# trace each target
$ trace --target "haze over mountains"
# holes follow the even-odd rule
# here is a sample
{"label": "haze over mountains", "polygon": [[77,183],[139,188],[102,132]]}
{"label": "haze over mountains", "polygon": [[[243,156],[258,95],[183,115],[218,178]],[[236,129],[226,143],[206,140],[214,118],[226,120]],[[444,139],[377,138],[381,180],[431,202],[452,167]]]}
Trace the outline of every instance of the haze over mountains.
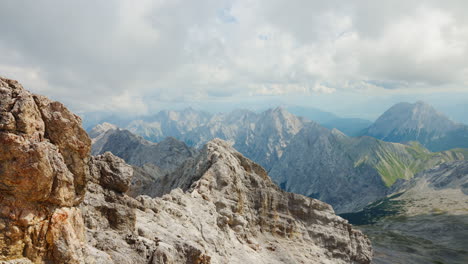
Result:
{"label": "haze over mountains", "polygon": [[[465,159],[467,153],[464,149],[433,153],[418,143],[409,143],[419,139],[408,137],[403,144],[382,141],[367,136],[352,138],[335,129],[330,130],[308,119],[295,116],[282,107],[277,107],[260,113],[244,110],[238,110],[213,116],[190,108],[182,111],[164,111],[145,119],[130,121],[126,127],[129,131],[121,130],[114,130],[111,142],[105,143],[101,140],[94,139],[94,149],[106,143],[108,147],[94,153],[110,151],[136,166],[141,166],[153,159],[160,160],[160,156],[152,158],[148,151],[141,151],[151,145],[158,145],[130,135],[131,131],[148,139],[159,139],[165,136],[175,137],[196,148],[215,137],[230,141],[235,148],[270,171],[272,177],[283,189],[323,200],[333,205],[338,212],[353,212],[361,209],[369,203],[385,196],[389,187],[398,179],[410,179],[414,174],[444,162]],[[463,126],[454,123],[421,101],[414,105],[402,103],[393,107],[367,129],[360,133],[377,131],[379,127],[384,132],[388,126],[395,127],[422,127],[436,131]],[[125,143],[124,138],[116,134],[131,138],[135,143],[127,143],[134,146],[120,148],[131,153],[122,153],[114,148]],[[333,115],[314,110],[315,116],[322,116],[321,121],[333,119]],[[393,123],[385,122],[391,112],[400,119],[393,118]],[[189,149],[171,139],[172,144],[177,144],[179,149]],[[141,155],[146,162],[134,162]],[[191,155],[179,155],[183,161]],[[462,142],[455,146],[464,146]],[[365,197],[359,194],[366,192]],[[165,145],[164,140],[159,145]]]}
{"label": "haze over mountains", "polygon": [[[417,264],[432,259],[449,260],[455,263],[463,263],[464,255],[456,245],[432,239],[433,247],[421,246],[421,240],[430,239],[431,233],[442,229],[453,230],[446,234],[446,240],[461,230],[448,225],[455,224],[466,225],[466,193],[458,193],[457,188],[466,189],[463,172],[452,174],[452,170],[442,170],[438,174],[437,187],[444,181],[443,191],[433,192],[427,185],[428,180],[421,175],[432,175],[433,168],[461,167],[468,156],[468,149],[463,149],[465,141],[453,137],[454,131],[463,136],[464,125],[455,123],[423,102],[413,104],[403,103],[394,106],[366,128],[359,127],[359,137],[351,137],[335,128],[329,129],[311,120],[297,116],[280,107],[257,113],[246,110],[239,110],[214,116],[191,109],[159,112],[149,125],[143,120],[128,123],[127,127],[149,139],[154,134],[163,139],[164,132],[177,136],[180,142],[172,138],[155,143],[149,142],[129,131],[107,124],[96,127],[93,141],[95,146],[109,146],[100,149],[100,153],[111,150],[113,145],[124,145],[125,137],[132,138],[133,143],[121,150],[143,149],[147,146],[167,145],[168,140],[173,145],[172,149],[191,149],[195,154],[203,143],[217,137],[227,140],[242,153],[263,165],[277,184],[284,190],[305,195],[331,204],[336,212],[359,224],[368,223],[372,225],[362,227],[377,243],[376,263],[391,263],[397,259],[411,259]],[[196,165],[192,155],[185,155],[181,154],[179,163],[185,164],[175,170],[160,169],[157,164],[137,164],[135,180],[132,184],[133,194],[145,194],[156,197],[167,193],[176,186],[183,186],[184,171]],[[395,210],[393,198],[399,186],[411,186],[411,191],[405,190]],[[433,152],[424,146],[434,146],[434,142],[450,142],[439,152]],[[333,115],[315,111],[310,112],[322,121],[334,119]],[[442,213],[427,208],[429,203],[433,207],[437,205],[447,210]],[[163,155],[173,155],[167,146],[157,159],[164,160]],[[422,225],[418,232],[410,231],[412,225]],[[399,244],[403,240],[412,240],[411,245],[403,246]],[[184,119],[183,112],[191,116],[193,122]],[[404,232],[392,241],[393,232]],[[416,251],[409,255],[404,252],[409,248]],[[127,135],[124,137],[111,137],[119,134]],[[149,161],[151,155],[142,155]],[[374,134],[382,140],[367,135]],[[437,226],[432,221],[442,221]],[[455,183],[455,191],[449,188]],[[131,156],[139,157],[138,151]],[[404,215],[406,220],[397,220]]]}
{"label": "haze over mountains", "polygon": [[[259,113],[243,110],[212,116],[189,109],[183,112],[166,111],[149,121],[128,122],[128,127],[148,137],[163,138],[156,143],[109,123],[102,123],[89,132],[91,141],[81,128],[79,119],[59,103],[27,93],[17,82],[1,78],[1,135],[6,148],[2,156],[1,199],[0,227],[7,232],[0,234],[1,261],[15,260],[57,263],[78,263],[82,260],[92,263],[139,263],[149,259],[154,263],[165,263],[165,258],[175,262],[199,263],[256,262],[266,260],[270,263],[296,262],[369,263],[372,255],[370,244],[365,236],[335,214],[340,213],[355,224],[367,224],[361,227],[371,238],[376,247],[375,263],[392,263],[397,260],[424,263],[431,261],[465,263],[468,255],[461,245],[466,244],[468,216],[467,149],[458,148],[433,153],[417,141],[402,143],[388,142],[369,136],[349,137],[337,129],[328,129],[313,121],[298,117],[279,107]],[[437,125],[444,125],[449,132],[460,127],[421,102],[415,105],[401,104],[390,109],[401,118],[391,123],[387,112],[366,131],[383,131],[382,125],[405,126],[403,132],[423,128],[443,137],[450,137]],[[243,154],[264,164],[266,170]],[[43,241],[44,225],[49,226]],[[43,183],[38,190],[34,185],[38,182]],[[178,139],[164,133],[173,133]]]}
{"label": "haze over mountains", "polygon": [[401,142],[418,141],[432,151],[438,151],[456,148],[468,148],[468,126],[463,124],[455,123],[443,114],[437,111],[431,106],[421,101],[419,101],[413,104],[407,103],[400,103],[393,106],[378,118],[364,133],[364,134],[378,138],[386,141],[395,142]]}
{"label": "haze over mountains", "polygon": [[146,139],[156,142],[160,141],[167,137],[173,137],[185,142],[188,145],[197,148],[212,139],[219,138],[233,142],[235,148],[248,157],[256,161],[268,170],[278,161],[282,154],[283,149],[285,148],[293,136],[301,130],[305,123],[309,121],[291,114],[283,108],[279,107],[261,113],[257,113],[246,110],[236,110],[232,112],[224,114],[219,114],[211,116],[205,112],[197,111],[189,108],[181,111],[162,111],[152,117],[128,122],[125,129]]}

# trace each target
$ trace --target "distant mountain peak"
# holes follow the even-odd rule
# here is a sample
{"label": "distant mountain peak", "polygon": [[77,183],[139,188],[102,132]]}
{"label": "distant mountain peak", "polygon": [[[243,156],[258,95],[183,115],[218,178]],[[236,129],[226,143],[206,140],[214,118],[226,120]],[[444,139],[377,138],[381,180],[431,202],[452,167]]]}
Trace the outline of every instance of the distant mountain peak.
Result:
{"label": "distant mountain peak", "polygon": [[93,138],[94,138],[99,135],[103,134],[107,131],[109,130],[113,130],[118,128],[117,126],[107,122],[104,122],[104,123],[96,125],[89,133],[90,137]]}
{"label": "distant mountain peak", "polygon": [[365,134],[371,136],[387,141],[404,143],[411,141],[418,141],[433,151],[446,150],[452,148],[466,146],[464,143],[468,137],[467,129],[461,125],[454,122],[445,115],[437,110],[431,105],[423,101],[418,101],[414,103],[409,103],[405,102],[396,104],[383,113],[367,130]]}

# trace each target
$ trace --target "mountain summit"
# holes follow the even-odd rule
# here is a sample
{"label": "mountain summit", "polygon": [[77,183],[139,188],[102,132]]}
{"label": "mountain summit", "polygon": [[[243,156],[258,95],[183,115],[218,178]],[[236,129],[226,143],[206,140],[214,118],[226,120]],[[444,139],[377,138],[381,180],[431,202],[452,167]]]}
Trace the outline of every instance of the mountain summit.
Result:
{"label": "mountain summit", "polygon": [[421,101],[414,103],[399,103],[393,106],[384,113],[366,130],[365,134],[385,141],[405,143],[411,141],[418,141],[432,151],[439,151],[453,148],[468,147],[468,127],[461,124],[457,124],[428,104]]}

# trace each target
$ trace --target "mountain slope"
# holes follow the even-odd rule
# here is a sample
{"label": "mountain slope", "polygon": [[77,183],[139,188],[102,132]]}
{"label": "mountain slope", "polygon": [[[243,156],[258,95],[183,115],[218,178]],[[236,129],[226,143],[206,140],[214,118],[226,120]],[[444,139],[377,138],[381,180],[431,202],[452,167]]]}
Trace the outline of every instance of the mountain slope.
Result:
{"label": "mountain slope", "polygon": [[421,263],[468,263],[468,253],[465,246],[468,242],[468,161],[457,161],[440,165],[420,173],[410,180],[406,181],[400,180],[392,187],[391,195],[367,207],[361,212],[342,215],[355,224],[367,224],[361,227],[371,238],[376,249],[374,263],[394,263],[398,261],[402,262]]}
{"label": "mountain slope", "polygon": [[[372,252],[369,241],[358,231],[354,230],[346,221],[335,215],[329,205],[303,196],[282,191],[271,181],[263,168],[244,157],[222,140],[213,140],[202,149],[194,162],[182,166],[177,179],[178,183],[171,186],[172,190],[160,198],[141,196],[134,199],[99,184],[101,175],[93,173],[95,180],[90,184],[83,208],[92,255],[98,263],[112,263],[117,260],[121,263],[136,263],[148,259],[156,263],[370,263]],[[114,168],[119,167],[102,164],[102,157],[98,156],[93,164]],[[92,172],[100,171],[92,168]]]}
{"label": "mountain slope", "polygon": [[129,164],[140,167],[147,164],[153,164],[164,170],[172,170],[176,168],[187,159],[193,157],[196,151],[187,146],[183,143],[173,138],[169,137],[158,143],[153,143],[133,134],[130,131],[117,128],[113,129],[111,128],[100,134],[95,134],[91,133],[91,135],[98,135],[93,140],[92,154],[97,155],[109,151],[115,155],[123,159]]}
{"label": "mountain slope", "polygon": [[444,162],[465,159],[466,150],[456,150],[437,153],[432,153],[415,143],[408,145],[384,142],[370,137],[351,138],[336,130],[329,130],[316,124],[309,124],[297,134],[285,150],[283,156],[270,172],[271,177],[285,190],[316,198],[332,204],[337,212],[351,212],[361,209],[368,204],[386,195],[389,187],[399,178],[409,179],[416,173]]}
{"label": "mountain slope", "polygon": [[211,116],[210,114],[200,111],[195,110],[192,108],[188,108],[178,111],[162,111],[153,116],[145,117],[144,118],[131,121],[125,128],[133,133],[141,136],[146,139],[154,142],[158,142],[168,137],[173,137],[180,139],[187,133],[195,128],[204,124],[210,120]]}
{"label": "mountain slope", "polygon": [[[284,108],[278,107],[258,114],[247,110],[236,110],[229,113],[221,114],[210,116],[207,114],[190,109],[179,111],[164,111],[157,114],[156,116],[132,122],[126,128],[131,132],[139,135],[149,140],[161,141],[164,137],[174,137],[196,148],[200,147],[207,142],[215,138],[219,138],[233,142],[235,148],[248,157],[256,161],[269,170],[272,166],[281,156],[283,150],[294,135],[300,131],[304,124],[308,122],[289,113]],[[102,142],[93,142],[95,149],[101,147]],[[102,126],[107,127],[110,125],[101,125],[94,130],[103,130]],[[93,153],[102,153],[102,151],[93,151]]]}
{"label": "mountain slope", "polygon": [[206,124],[194,129],[181,138],[186,142],[199,146],[214,138],[219,138],[230,141],[234,143],[234,147],[247,157],[254,160],[264,167],[269,170],[272,166],[281,156],[283,150],[295,134],[299,132],[307,121],[291,114],[281,107],[277,107],[258,114],[247,110],[236,110],[230,113],[216,115]]}
{"label": "mountain slope", "polygon": [[455,148],[468,148],[468,127],[464,125],[455,123],[444,115],[438,112],[431,106],[420,101],[413,104],[407,103],[400,103],[393,106],[383,114],[364,132],[365,134],[385,141],[394,142],[399,142],[418,141],[432,151],[440,151]]}

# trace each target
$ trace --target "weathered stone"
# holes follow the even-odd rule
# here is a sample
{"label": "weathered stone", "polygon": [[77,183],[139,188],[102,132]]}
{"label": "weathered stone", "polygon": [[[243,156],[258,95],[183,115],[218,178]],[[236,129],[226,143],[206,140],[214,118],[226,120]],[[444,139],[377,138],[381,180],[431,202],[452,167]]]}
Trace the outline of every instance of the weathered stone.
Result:
{"label": "weathered stone", "polygon": [[[313,199],[281,191],[270,179],[264,169],[243,156],[222,140],[213,140],[206,145],[196,158],[188,159],[158,181],[157,192],[165,195],[155,198],[141,196],[133,198],[125,194],[131,184],[133,169],[122,160],[109,153],[89,159],[90,141],[80,124],[80,119],[61,104],[27,92],[17,82],[0,78],[0,166],[0,263],[100,263],[154,263],[311,263],[370,263],[372,251],[369,240],[340,217],[336,216],[329,205]],[[179,159],[173,152],[166,161]],[[170,139],[167,146],[176,145]]]}
{"label": "weathered stone", "polygon": [[[109,259],[114,263],[200,263],[370,263],[372,252],[369,240],[359,231],[355,230],[347,221],[335,215],[331,206],[317,200],[282,191],[272,182],[263,168],[242,156],[227,143],[221,140],[215,140],[208,143],[194,160],[189,160],[173,173],[158,182],[162,197],[154,198],[140,196],[135,199],[93,183],[88,186],[92,190],[86,195],[83,208],[88,235],[89,244],[96,260],[105,263]],[[135,222],[121,220],[132,219],[135,214]],[[122,210],[124,205],[133,210]]]}
{"label": "weathered stone", "polygon": [[101,155],[96,156],[91,159],[90,166],[92,177],[98,181],[103,187],[111,189],[118,192],[126,192],[129,188],[133,174],[133,170],[131,166],[127,164],[121,159],[115,156],[111,152],[107,152]]}
{"label": "weathered stone", "polygon": [[0,154],[0,228],[0,262],[17,263],[27,263],[26,259],[35,263],[84,263],[83,243],[85,242],[83,222],[80,211],[73,207],[83,199],[88,171],[88,163],[90,147],[90,140],[81,126],[81,120],[70,112],[61,104],[27,92],[18,82],[0,77]]}

